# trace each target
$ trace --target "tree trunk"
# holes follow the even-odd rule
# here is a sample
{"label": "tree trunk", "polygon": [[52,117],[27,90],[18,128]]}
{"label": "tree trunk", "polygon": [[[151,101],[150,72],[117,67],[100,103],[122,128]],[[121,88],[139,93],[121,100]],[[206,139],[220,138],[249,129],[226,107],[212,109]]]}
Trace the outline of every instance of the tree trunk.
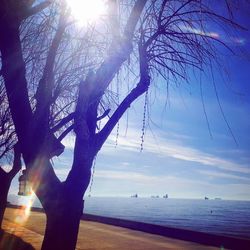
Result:
{"label": "tree trunk", "polygon": [[0,230],[2,227],[2,223],[5,210],[7,203],[7,197],[11,181],[12,180],[8,178],[7,173],[6,176],[1,176],[0,181],[1,184],[0,189],[1,189],[0,194]]}
{"label": "tree trunk", "polygon": [[64,197],[62,201],[59,202],[48,211],[46,211],[47,220],[45,233],[43,242],[42,246],[42,250],[60,249],[61,250],[74,250],[76,246],[79,227],[79,225],[83,209],[83,202],[80,198],[76,201],[73,200],[72,197]]}

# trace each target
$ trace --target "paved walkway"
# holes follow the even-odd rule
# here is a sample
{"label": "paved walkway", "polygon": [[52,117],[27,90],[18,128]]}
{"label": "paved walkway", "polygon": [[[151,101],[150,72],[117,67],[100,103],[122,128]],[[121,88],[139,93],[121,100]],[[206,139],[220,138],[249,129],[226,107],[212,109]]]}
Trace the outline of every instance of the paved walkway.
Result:
{"label": "paved walkway", "polygon": [[[97,222],[81,221],[80,226],[77,245],[77,249],[86,250],[160,250],[172,249],[189,250],[208,250],[217,249],[219,248],[205,246],[198,244],[155,235],[142,232],[104,224],[98,223]],[[19,237],[24,241],[30,243],[35,249],[40,250],[45,226],[45,214],[38,212],[31,212],[27,220],[23,221],[22,215],[24,215],[24,210],[8,208],[7,207],[3,224],[3,229],[7,232],[15,235]]]}
{"label": "paved walkway", "polygon": [[[14,235],[20,238],[25,242],[29,243],[30,244],[36,249],[41,249],[41,244],[43,239],[43,235],[39,234],[24,227],[12,222],[5,220],[4,220],[3,224],[3,228],[5,232],[9,234]],[[14,239],[8,236],[7,237],[3,237],[2,241],[2,248],[0,246],[0,249],[3,249],[8,245],[12,244],[12,243]],[[14,249],[17,250],[18,248]]]}

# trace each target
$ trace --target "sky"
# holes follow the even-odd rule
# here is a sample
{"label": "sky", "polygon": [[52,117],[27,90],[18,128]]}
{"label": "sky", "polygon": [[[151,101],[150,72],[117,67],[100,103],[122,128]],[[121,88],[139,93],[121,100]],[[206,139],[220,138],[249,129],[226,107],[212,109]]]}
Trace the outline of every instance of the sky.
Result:
{"label": "sky", "polygon": [[[225,41],[233,47],[245,51],[241,56],[235,56],[229,55],[222,59],[222,68],[214,70],[214,79],[217,89],[217,96],[212,81],[205,74],[201,75],[203,90],[203,103],[200,90],[200,83],[198,77],[190,73],[190,84],[184,84],[179,87],[171,87],[167,96],[166,88],[163,81],[159,80],[156,88],[152,88],[149,93],[149,111],[150,116],[146,118],[145,139],[142,152],[140,151],[143,117],[143,106],[144,98],[139,98],[126,115],[121,120],[119,124],[119,135],[117,139],[116,127],[106,142],[95,161],[91,187],[86,191],[86,195],[97,196],[106,196],[129,197],[136,193],[141,197],[149,197],[153,195],[162,196],[166,194],[171,198],[198,198],[203,200],[205,196],[212,198],[250,200],[250,88],[249,81],[250,59],[250,32],[245,30],[229,41]],[[73,144],[73,138],[67,138],[64,142],[66,149],[63,155],[59,158],[54,160],[55,171],[61,180],[65,179],[72,162]],[[245,28],[250,28],[250,15],[248,10],[237,10],[236,18]],[[10,194],[17,194],[18,183],[16,176],[11,187]],[[224,36],[211,27],[210,32],[218,36]],[[227,76],[222,76],[220,72],[226,72]],[[127,127],[127,117],[129,122]]]}

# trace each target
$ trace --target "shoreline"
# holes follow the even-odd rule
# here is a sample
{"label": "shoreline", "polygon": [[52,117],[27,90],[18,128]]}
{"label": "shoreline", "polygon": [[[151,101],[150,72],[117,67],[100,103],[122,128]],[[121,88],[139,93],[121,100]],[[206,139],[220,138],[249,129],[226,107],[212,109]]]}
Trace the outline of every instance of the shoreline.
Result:
{"label": "shoreline", "polygon": [[[81,220],[100,223],[108,225],[115,226],[152,234],[185,241],[192,242],[209,246],[221,247],[231,249],[235,249],[248,250],[250,245],[250,239],[245,239],[243,238],[226,236],[190,230],[164,226],[141,222],[139,222],[128,220],[95,215],[83,213]],[[37,212],[44,213],[43,208],[31,207],[31,211]],[[7,207],[17,209],[19,209],[23,206],[8,204]]]}

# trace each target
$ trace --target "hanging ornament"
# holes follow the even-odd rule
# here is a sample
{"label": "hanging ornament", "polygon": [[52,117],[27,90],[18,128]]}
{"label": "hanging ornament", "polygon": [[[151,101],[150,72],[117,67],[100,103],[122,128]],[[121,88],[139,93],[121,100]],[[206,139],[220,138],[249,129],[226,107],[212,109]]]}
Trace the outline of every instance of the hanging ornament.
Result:
{"label": "hanging ornament", "polygon": [[148,100],[148,89],[145,94],[145,99],[144,106],[143,117],[142,132],[141,139],[140,152],[144,151],[143,150],[143,148],[145,137],[146,121],[146,120]]}
{"label": "hanging ornament", "polygon": [[18,180],[19,182],[19,190],[18,195],[23,196],[28,196],[32,194],[32,189],[30,184],[28,178],[26,170],[23,170],[21,175],[20,176]]}

